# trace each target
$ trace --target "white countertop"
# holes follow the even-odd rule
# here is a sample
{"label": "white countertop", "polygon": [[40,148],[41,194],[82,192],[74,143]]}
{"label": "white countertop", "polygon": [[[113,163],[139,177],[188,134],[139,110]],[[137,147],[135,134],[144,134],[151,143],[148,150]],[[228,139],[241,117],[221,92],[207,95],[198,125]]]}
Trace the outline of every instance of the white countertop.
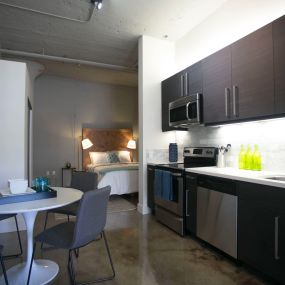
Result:
{"label": "white countertop", "polygon": [[236,168],[232,168],[226,167],[228,168],[208,167],[200,167],[196,168],[187,168],[186,171],[198,174],[213,176],[230,179],[235,180],[260,184],[272,186],[276,187],[285,188],[285,181],[280,181],[265,179],[265,177],[280,176],[285,176],[285,173],[277,172],[265,171],[261,171],[241,170]]}

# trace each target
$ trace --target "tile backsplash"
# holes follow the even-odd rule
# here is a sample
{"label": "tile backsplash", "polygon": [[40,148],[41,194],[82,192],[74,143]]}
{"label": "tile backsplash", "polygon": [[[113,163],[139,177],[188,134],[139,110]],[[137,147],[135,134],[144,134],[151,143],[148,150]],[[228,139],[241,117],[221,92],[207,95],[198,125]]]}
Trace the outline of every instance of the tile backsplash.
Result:
{"label": "tile backsplash", "polygon": [[[229,142],[232,146],[231,150],[226,155],[226,162],[227,166],[237,167],[238,163],[238,157],[240,146],[242,143],[246,148],[249,143],[253,149],[254,144],[258,144],[262,159],[263,170],[285,172],[285,119],[274,119],[276,120],[271,120],[234,124],[215,127],[193,127],[187,132],[182,132],[176,131],[174,142],[176,141],[178,145],[179,161],[183,160],[183,146],[226,146]],[[146,152],[148,162],[168,162],[168,149],[153,149]]]}

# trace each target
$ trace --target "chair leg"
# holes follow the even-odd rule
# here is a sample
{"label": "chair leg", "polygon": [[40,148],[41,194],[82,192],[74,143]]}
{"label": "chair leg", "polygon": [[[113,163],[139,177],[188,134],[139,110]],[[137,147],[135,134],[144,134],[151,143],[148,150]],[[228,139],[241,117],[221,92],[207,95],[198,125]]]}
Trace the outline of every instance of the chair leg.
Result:
{"label": "chair leg", "polygon": [[0,255],[0,260],[2,268],[5,281],[5,284],[8,285],[9,285],[7,276],[6,271],[5,265],[3,261],[3,257],[4,256]]}
{"label": "chair leg", "polygon": [[[43,231],[45,231],[47,226],[48,216],[49,212],[47,211],[46,213],[44,227]],[[43,242],[41,242],[41,249],[43,249]]]}
{"label": "chair leg", "polygon": [[115,276],[115,271],[111,255],[108,243],[106,237],[104,230],[102,233],[104,240],[108,255],[110,263],[112,270],[113,275],[108,279],[105,280],[112,280]]}
{"label": "chair leg", "polygon": [[73,250],[69,250],[68,266],[69,274],[72,285],[85,285],[102,282],[114,279],[115,275],[115,271],[113,263],[111,256],[110,250],[108,244],[104,231],[103,230],[102,234],[107,252],[108,254],[108,256],[112,270],[112,275],[109,277],[103,278],[99,278],[95,280],[91,281],[84,282],[80,283],[76,283],[75,273],[74,268],[72,254],[73,251],[75,252],[75,250]]}
{"label": "chair leg", "polygon": [[12,258],[21,256],[23,252],[21,240],[19,229],[18,225],[17,218],[18,217],[14,216],[17,233],[17,235],[20,251],[21,252],[14,254],[10,255],[6,255],[2,257],[5,259]]}
{"label": "chair leg", "polygon": [[74,252],[77,259],[79,256],[79,248],[75,249],[74,248]]}
{"label": "chair leg", "polygon": [[72,250],[69,250],[68,259],[68,269],[70,280],[72,284],[72,285],[76,285],[75,275],[73,263],[72,256]]}
{"label": "chair leg", "polygon": [[36,242],[34,242],[33,251],[30,263],[29,272],[27,281],[27,285],[29,285],[30,279],[32,268],[34,257],[35,252],[36,248]]}

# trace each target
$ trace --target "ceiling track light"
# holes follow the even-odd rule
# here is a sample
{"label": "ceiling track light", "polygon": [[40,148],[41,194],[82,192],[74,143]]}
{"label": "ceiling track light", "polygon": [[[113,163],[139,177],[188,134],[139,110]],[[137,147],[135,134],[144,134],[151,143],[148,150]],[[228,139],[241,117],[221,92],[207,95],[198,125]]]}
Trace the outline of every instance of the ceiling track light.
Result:
{"label": "ceiling track light", "polygon": [[103,4],[102,5],[103,0],[91,0],[91,1],[95,6],[96,9],[99,10],[101,9]]}

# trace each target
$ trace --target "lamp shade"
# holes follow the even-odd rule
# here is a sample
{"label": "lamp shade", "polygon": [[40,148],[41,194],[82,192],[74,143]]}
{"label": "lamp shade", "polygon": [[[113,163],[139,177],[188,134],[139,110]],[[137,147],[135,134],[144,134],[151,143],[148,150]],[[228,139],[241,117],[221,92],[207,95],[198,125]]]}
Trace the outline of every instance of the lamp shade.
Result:
{"label": "lamp shade", "polygon": [[136,141],[132,139],[130,140],[129,141],[127,145],[127,148],[132,149],[136,149]]}
{"label": "lamp shade", "polygon": [[83,140],[82,141],[82,147],[84,150],[89,148],[94,145],[93,144],[88,138],[87,138]]}

